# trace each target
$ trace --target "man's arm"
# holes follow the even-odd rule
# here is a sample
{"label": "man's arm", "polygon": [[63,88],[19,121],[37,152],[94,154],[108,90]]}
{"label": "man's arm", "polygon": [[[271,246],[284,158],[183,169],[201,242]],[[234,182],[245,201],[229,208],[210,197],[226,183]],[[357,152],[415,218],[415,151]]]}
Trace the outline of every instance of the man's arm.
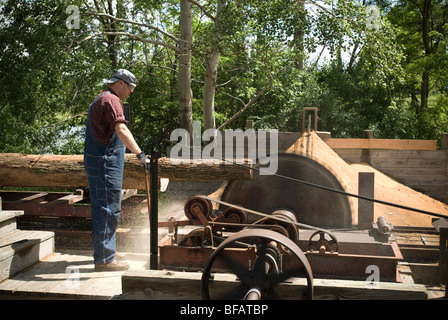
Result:
{"label": "man's arm", "polygon": [[118,123],[115,127],[115,131],[120,139],[123,143],[130,151],[136,155],[138,155],[142,152],[140,148],[136,142],[131,132],[126,125],[126,124],[122,123]]}

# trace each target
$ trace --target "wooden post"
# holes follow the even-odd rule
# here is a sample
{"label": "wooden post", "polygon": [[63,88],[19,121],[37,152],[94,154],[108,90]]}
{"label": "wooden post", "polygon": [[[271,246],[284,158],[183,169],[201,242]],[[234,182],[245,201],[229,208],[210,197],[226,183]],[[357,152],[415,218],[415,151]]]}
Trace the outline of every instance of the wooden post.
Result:
{"label": "wooden post", "polygon": [[[361,162],[363,162],[369,164],[370,164],[370,148],[364,148],[363,150],[362,148],[361,158]],[[364,130],[364,139],[368,139],[369,140],[373,139],[373,134],[372,130]]]}
{"label": "wooden post", "polygon": [[367,139],[373,139],[373,131],[371,130],[364,130],[364,138]]}
{"label": "wooden post", "polygon": [[440,258],[439,265],[441,276],[441,280],[445,285],[445,298],[448,298],[448,228],[444,227],[440,229],[440,245],[439,250]]}
{"label": "wooden post", "polygon": [[448,219],[437,219],[432,222],[434,227],[439,233],[439,264],[438,268],[439,268],[440,281],[445,284],[445,298],[448,298]]}
{"label": "wooden post", "polygon": [[[358,229],[370,229],[374,220],[374,202],[366,200],[358,199]],[[358,195],[374,199],[374,172],[359,172],[358,191]]]}
{"label": "wooden post", "polygon": [[318,108],[316,107],[304,107],[302,110],[302,132],[305,132],[305,124],[306,120],[305,115],[306,115],[306,111],[314,111],[314,131],[317,131],[318,129],[318,124],[317,126],[318,118]]}
{"label": "wooden post", "polygon": [[[446,152],[446,158],[445,165],[447,170],[446,173],[446,177],[448,181],[448,133],[444,133],[442,134],[441,145],[441,150],[445,150]],[[444,195],[445,196],[444,199],[445,202],[448,201],[448,184],[445,184]]]}
{"label": "wooden post", "polygon": [[444,133],[442,134],[441,145],[441,149],[444,150],[448,150],[448,133]]}

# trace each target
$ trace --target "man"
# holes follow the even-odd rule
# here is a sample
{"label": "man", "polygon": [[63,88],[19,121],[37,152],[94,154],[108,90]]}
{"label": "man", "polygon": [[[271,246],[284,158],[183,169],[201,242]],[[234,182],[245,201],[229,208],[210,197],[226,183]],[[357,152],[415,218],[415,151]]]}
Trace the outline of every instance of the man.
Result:
{"label": "man", "polygon": [[126,69],[120,69],[115,72],[113,79],[108,80],[109,88],[99,94],[90,106],[87,121],[84,155],[84,162],[89,184],[92,220],[94,257],[95,269],[99,271],[111,271],[126,270],[130,267],[127,263],[117,261],[115,256],[116,248],[116,230],[121,212],[121,200],[124,160],[126,147],[137,156],[140,161],[145,164],[150,161],[141,150],[127,126],[127,122],[124,116],[124,109],[121,100],[127,99],[136,86],[136,77]]}

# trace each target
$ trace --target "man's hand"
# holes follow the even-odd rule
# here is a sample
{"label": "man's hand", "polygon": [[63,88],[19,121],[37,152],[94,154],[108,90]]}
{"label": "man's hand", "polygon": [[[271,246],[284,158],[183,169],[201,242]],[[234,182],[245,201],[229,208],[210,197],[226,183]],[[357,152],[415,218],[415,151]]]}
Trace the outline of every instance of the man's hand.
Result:
{"label": "man's hand", "polygon": [[138,160],[144,164],[146,173],[149,173],[150,171],[150,161],[146,156],[144,152],[142,152],[137,155]]}

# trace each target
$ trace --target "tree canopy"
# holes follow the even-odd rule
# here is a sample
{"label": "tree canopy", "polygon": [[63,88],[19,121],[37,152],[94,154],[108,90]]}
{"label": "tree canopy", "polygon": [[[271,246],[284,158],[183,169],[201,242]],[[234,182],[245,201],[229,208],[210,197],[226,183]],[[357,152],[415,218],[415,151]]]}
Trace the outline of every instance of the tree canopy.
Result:
{"label": "tree canopy", "polygon": [[205,128],[245,128],[246,120],[254,120],[256,129],[287,131],[301,131],[303,107],[319,107],[319,130],[330,131],[333,137],[362,137],[365,129],[373,130],[375,138],[441,139],[441,134],[448,131],[448,79],[447,35],[448,4],[441,0],[276,0],[270,1],[238,0],[4,0],[0,6],[0,82],[2,89],[0,93],[0,152],[45,153],[67,154],[82,153],[86,113],[90,104],[117,68],[130,69],[138,79],[137,88],[128,101],[131,108],[131,129],[138,142],[145,151],[154,137],[175,118],[181,118],[182,127],[188,128],[193,120],[201,120]]}

